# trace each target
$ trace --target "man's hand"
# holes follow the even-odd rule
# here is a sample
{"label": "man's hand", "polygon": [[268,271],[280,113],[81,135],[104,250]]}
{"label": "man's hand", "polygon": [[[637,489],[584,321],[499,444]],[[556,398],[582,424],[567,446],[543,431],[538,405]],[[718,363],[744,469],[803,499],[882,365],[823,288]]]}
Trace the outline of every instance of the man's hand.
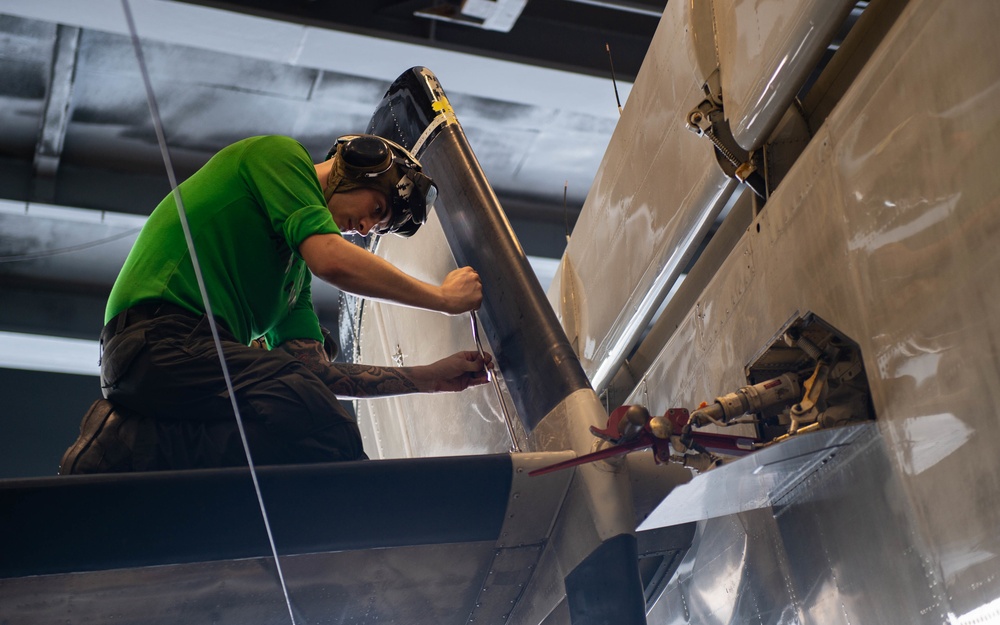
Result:
{"label": "man's hand", "polygon": [[485,359],[474,351],[459,352],[428,365],[420,367],[414,367],[411,375],[421,392],[450,392],[461,391],[472,386],[484,384],[488,381],[487,369],[491,366],[492,358],[491,354],[484,354]]}
{"label": "man's hand", "polygon": [[442,312],[453,314],[459,314],[478,309],[482,302],[482,283],[479,275],[472,267],[465,266],[452,271],[447,275],[441,285],[441,289],[444,305]]}

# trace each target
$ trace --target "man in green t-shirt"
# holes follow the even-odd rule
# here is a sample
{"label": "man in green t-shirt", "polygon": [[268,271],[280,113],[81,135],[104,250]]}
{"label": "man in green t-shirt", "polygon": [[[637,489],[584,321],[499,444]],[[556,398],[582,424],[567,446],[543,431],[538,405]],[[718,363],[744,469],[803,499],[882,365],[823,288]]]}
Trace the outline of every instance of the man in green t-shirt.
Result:
{"label": "man in green t-shirt", "polygon": [[356,295],[452,314],[478,309],[483,296],[479,275],[470,267],[455,269],[438,286],[421,281],[341,237],[341,233],[412,235],[424,221],[437,190],[414,156],[395,143],[368,134],[340,137],[323,162],[314,165],[306,149],[290,138],[275,136],[252,137],[226,147],[178,188],[196,257],[192,260],[174,193],[163,200],[152,213],[132,249],[110,294],[101,339],[103,400],[96,401],[82,421],[80,436],[62,458],[60,474],[230,466],[247,463],[201,289],[203,285],[218,331],[227,370],[255,464],[274,464],[365,459],[357,424],[338,402],[340,397],[371,397],[423,392],[457,391],[486,382],[485,363],[477,352],[461,352],[424,367],[381,367],[331,362],[323,346],[324,337],[312,305],[310,283],[312,274]]}

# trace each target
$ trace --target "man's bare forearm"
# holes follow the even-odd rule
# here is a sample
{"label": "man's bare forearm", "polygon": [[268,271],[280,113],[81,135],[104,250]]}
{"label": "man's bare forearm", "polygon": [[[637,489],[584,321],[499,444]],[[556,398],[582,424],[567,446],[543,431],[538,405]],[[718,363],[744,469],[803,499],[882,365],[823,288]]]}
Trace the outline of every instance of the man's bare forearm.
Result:
{"label": "man's bare forearm", "polygon": [[328,359],[321,343],[310,339],[294,339],[282,343],[279,348],[289,353],[314,373],[338,396],[356,398],[380,397],[421,392],[413,380],[407,375],[409,368],[382,367],[369,365],[348,363],[331,363]]}
{"label": "man's bare forearm", "polygon": [[426,283],[402,271],[389,262],[345,240],[338,234],[317,234],[306,238],[297,249],[313,274],[343,290],[368,299],[384,301],[452,314],[478,309],[482,301],[481,277],[470,267],[462,267],[449,272],[440,285]]}
{"label": "man's bare forearm", "polygon": [[328,363],[328,377],[321,377],[337,396],[359,398],[392,396],[420,392],[416,384],[404,373],[405,369],[348,363]]}

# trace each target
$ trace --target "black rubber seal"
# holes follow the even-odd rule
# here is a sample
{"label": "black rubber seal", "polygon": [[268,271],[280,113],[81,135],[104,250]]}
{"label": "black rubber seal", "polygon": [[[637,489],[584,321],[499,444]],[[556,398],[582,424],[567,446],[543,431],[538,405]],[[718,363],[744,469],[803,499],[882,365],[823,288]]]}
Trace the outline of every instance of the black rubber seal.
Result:
{"label": "black rubber seal", "polygon": [[[228,469],[7,480],[0,483],[0,578],[270,556],[270,548],[248,469]],[[278,552],[283,555],[415,545],[496,540],[502,526],[512,478],[512,464],[509,454],[484,456],[356,462],[257,468]]]}
{"label": "black rubber seal", "polygon": [[604,542],[596,549],[565,578],[566,593],[572,625],[646,625],[645,602],[638,566],[638,559],[636,538],[628,534],[621,534]]}

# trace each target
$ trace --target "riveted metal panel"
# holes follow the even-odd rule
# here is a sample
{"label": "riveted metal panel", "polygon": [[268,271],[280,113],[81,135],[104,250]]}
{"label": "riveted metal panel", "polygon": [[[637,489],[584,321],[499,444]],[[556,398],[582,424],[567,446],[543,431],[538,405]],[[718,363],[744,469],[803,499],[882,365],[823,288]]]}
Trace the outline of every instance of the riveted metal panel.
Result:
{"label": "riveted metal panel", "polygon": [[571,269],[572,280],[564,277],[550,288],[550,301],[573,332],[580,359],[594,386],[600,391],[618,368],[736,186],[718,167],[711,144],[685,129],[688,112],[703,100],[702,86],[713,69],[705,59],[714,56],[711,38],[689,36],[689,26],[703,23],[690,2],[670,2],[667,7],[574,230],[585,235],[571,237],[562,263]]}
{"label": "riveted metal panel", "polygon": [[[60,622],[81,623],[121,622],[172,625],[177,623],[250,625],[289,622],[288,611],[276,582],[273,562],[266,558],[246,559],[104,571],[85,574],[63,574],[0,580],[0,613],[6,621],[26,625],[43,625]],[[297,621],[315,624],[409,622],[425,618],[436,623],[463,625],[472,609],[495,553],[493,542],[420,546],[282,557],[282,566]]]}
{"label": "riveted metal panel", "polygon": [[867,428],[865,435],[843,450],[845,458],[838,462],[822,464],[782,495],[771,499],[769,506],[699,522],[695,542],[668,586],[648,612],[649,623],[724,623],[755,622],[772,624],[873,622],[895,624],[948,622],[943,589],[914,544],[911,521],[906,516],[904,498],[882,440],[874,428]]}
{"label": "riveted metal panel", "polygon": [[[1000,9],[994,2],[948,4],[911,1],[744,237],[753,251],[754,278],[712,342],[693,341],[691,335],[678,333],[664,347],[633,400],[646,396],[654,413],[673,406],[691,406],[744,384],[743,368],[789,318],[813,311],[859,344],[869,378],[879,433],[849,467],[814,474],[781,507],[703,522],[705,532],[738,518],[741,524],[731,544],[764,532],[778,539],[785,592],[737,581],[739,603],[723,601],[700,613],[691,604],[713,573],[698,584],[678,573],[690,622],[748,621],[822,623],[974,622],[996,617],[1000,603],[1000,488],[1000,462],[994,452],[1000,433],[996,411],[1000,378],[995,337],[1000,331],[995,303],[1000,302],[1000,250],[995,243],[1000,227],[1000,182],[991,165],[1000,159],[1000,112],[991,104],[1000,92],[1000,64],[990,42]],[[702,294],[698,305],[716,307],[732,299],[728,285],[744,271],[741,256],[732,255]],[[774,563],[748,550],[730,572],[738,581],[748,569],[754,579],[775,574]],[[688,327],[697,331],[694,308]]]}

